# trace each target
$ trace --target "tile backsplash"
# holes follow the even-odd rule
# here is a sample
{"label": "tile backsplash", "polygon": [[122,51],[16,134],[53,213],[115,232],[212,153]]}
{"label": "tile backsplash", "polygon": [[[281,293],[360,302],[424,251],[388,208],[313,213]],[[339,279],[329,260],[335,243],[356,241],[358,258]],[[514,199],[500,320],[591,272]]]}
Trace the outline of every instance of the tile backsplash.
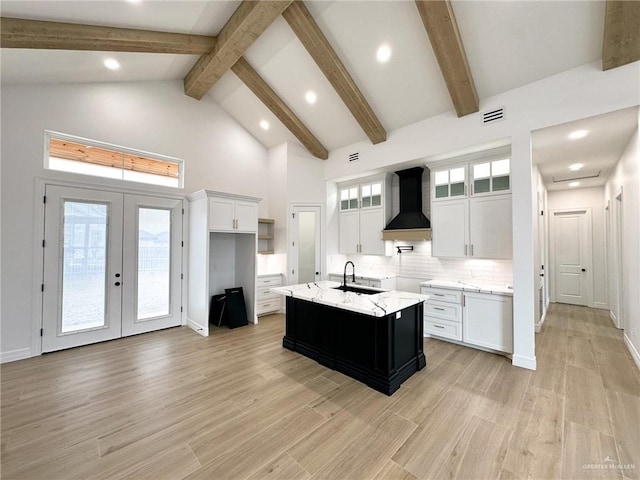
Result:
{"label": "tile backsplash", "polygon": [[352,260],[356,266],[356,273],[363,275],[367,273],[386,274],[425,280],[434,279],[480,283],[488,285],[512,285],[513,273],[511,260],[463,259],[436,258],[431,256],[431,241],[413,243],[403,242],[394,242],[394,247],[400,245],[413,245],[415,250],[389,256],[365,255],[331,255],[328,259],[328,272],[342,272],[345,261]]}

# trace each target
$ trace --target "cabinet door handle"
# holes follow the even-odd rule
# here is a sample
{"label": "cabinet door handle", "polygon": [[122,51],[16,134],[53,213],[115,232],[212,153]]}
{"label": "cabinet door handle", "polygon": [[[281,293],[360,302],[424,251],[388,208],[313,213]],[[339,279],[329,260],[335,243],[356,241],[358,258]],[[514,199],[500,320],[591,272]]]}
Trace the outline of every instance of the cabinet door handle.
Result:
{"label": "cabinet door handle", "polygon": [[475,255],[474,254],[473,249],[473,244],[471,244],[470,247],[471,256]]}
{"label": "cabinet door handle", "polygon": [[432,295],[437,296],[443,297],[446,295],[438,293],[435,293]]}
{"label": "cabinet door handle", "polygon": [[468,254],[468,247],[466,243],[464,246],[464,255],[467,256]]}
{"label": "cabinet door handle", "polygon": [[446,328],[445,327],[440,325],[434,324],[434,327],[442,329]]}
{"label": "cabinet door handle", "polygon": [[443,311],[446,309],[439,307],[434,307],[435,310]]}
{"label": "cabinet door handle", "polygon": [[464,308],[466,306],[466,302],[465,295],[462,295],[462,304]]}

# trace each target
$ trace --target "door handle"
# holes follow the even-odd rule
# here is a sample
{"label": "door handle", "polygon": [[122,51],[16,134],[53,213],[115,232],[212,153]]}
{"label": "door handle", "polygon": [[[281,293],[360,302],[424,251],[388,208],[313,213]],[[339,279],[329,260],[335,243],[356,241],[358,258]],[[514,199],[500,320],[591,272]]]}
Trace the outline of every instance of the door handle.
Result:
{"label": "door handle", "polygon": [[121,283],[118,281],[117,283],[116,281],[114,285],[116,286],[120,286]]}
{"label": "door handle", "polygon": [[117,278],[121,277],[120,276],[120,273],[116,273],[115,276]]}
{"label": "door handle", "polygon": [[586,269],[584,268],[581,269],[582,272],[586,272]]}

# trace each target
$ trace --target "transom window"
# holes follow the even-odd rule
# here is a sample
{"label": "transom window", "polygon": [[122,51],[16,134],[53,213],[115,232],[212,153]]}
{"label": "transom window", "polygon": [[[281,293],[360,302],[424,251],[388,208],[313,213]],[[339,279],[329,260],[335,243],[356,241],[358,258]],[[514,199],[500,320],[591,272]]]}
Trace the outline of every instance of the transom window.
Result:
{"label": "transom window", "polygon": [[45,168],[52,170],[151,184],[179,188],[183,187],[183,160],[112,145],[104,143],[52,132],[45,132],[45,143],[47,147],[45,154]]}

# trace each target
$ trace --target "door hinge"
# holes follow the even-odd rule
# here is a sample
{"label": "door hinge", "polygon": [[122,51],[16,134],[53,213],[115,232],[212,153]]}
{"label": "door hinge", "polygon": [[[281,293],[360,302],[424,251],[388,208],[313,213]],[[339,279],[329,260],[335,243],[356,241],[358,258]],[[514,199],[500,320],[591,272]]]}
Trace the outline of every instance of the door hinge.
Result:
{"label": "door hinge", "polygon": [[184,247],[184,241],[181,241],[181,247]]}
{"label": "door hinge", "polygon": [[43,239],[42,242],[42,247],[45,248],[45,239]]}
{"label": "door hinge", "polygon": [[44,195],[43,198],[43,203],[46,204],[46,195]]}
{"label": "door hinge", "polygon": [[185,279],[184,278],[184,276],[182,273],[181,275],[181,280]]}
{"label": "door hinge", "polygon": [[295,213],[292,213],[292,218],[296,219],[295,218]]}
{"label": "door hinge", "polygon": [[43,334],[43,328],[41,328],[40,331],[40,335],[42,338]]}
{"label": "door hinge", "polygon": [[295,269],[294,271],[293,268],[291,273],[294,274],[295,274]]}
{"label": "door hinge", "polygon": [[180,312],[183,312],[183,308],[182,305],[180,308]]}
{"label": "door hinge", "polygon": [[544,215],[544,211],[540,211],[540,215],[543,216]]}
{"label": "door hinge", "polygon": [[184,215],[185,211],[183,207],[182,210],[182,215]]}
{"label": "door hinge", "polygon": [[41,292],[45,291],[44,290],[44,284],[41,284]]}
{"label": "door hinge", "polygon": [[295,246],[295,242],[292,242],[292,246]]}

